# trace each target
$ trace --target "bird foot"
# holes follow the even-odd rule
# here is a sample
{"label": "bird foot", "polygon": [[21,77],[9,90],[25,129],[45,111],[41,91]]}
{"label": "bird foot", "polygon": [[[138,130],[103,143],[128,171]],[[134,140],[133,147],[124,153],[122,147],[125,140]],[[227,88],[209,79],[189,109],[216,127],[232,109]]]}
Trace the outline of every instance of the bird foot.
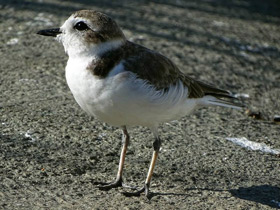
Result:
{"label": "bird foot", "polygon": [[147,184],[146,183],[143,187],[135,191],[131,192],[123,192],[124,195],[128,197],[136,196],[140,196],[141,194],[141,193],[145,192],[145,195],[149,200],[152,196],[152,194],[149,190],[149,185]]}
{"label": "bird foot", "polygon": [[106,183],[108,182],[95,182],[95,184],[97,184],[99,189],[101,190],[105,190],[106,191],[111,189],[114,188],[122,187],[130,189],[135,189],[133,190],[137,189],[137,187],[128,185],[123,182],[121,178],[119,178],[112,182]]}

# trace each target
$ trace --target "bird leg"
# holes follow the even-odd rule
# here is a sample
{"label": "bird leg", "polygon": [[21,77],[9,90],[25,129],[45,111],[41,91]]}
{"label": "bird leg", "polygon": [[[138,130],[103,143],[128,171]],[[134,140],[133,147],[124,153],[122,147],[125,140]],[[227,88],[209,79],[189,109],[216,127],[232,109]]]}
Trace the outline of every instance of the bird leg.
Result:
{"label": "bird leg", "polygon": [[149,169],[146,180],[145,181],[144,187],[134,192],[124,192],[123,194],[126,196],[140,196],[141,193],[145,192],[146,197],[150,198],[149,197],[151,196],[150,193],[149,189],[151,180],[153,173],[153,172],[156,162],[159,152],[161,144],[161,141],[159,137],[157,136],[156,135],[156,139],[153,144],[154,151],[153,152],[152,158]]}
{"label": "bird leg", "polygon": [[135,187],[129,186],[123,183],[122,176],[124,164],[125,158],[126,153],[130,138],[125,125],[122,130],[123,131],[123,135],[122,139],[123,145],[120,157],[119,166],[117,176],[115,181],[109,183],[99,182],[98,181],[99,187],[98,185],[99,189],[104,190],[109,190],[113,188],[122,187],[120,186],[127,188],[135,189]]}

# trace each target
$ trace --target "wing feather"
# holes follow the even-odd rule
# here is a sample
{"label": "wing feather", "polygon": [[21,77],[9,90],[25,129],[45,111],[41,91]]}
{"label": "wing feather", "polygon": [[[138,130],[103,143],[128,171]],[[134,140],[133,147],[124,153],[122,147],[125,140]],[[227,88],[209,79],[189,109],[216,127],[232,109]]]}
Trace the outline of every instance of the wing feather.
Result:
{"label": "wing feather", "polygon": [[171,60],[160,54],[156,52],[137,44],[127,41],[125,44],[115,50],[109,51],[102,55],[100,59],[91,63],[88,68],[94,75],[99,76],[103,78],[107,76],[111,69],[115,66],[120,62],[123,62],[126,71],[130,71],[136,74],[140,78],[147,81],[154,86],[157,90],[167,90],[173,84],[175,85],[180,79],[188,89],[189,93],[188,98],[201,98],[206,95],[210,95],[214,96],[218,98],[232,98],[230,91],[223,90],[196,80],[182,73],[178,68]]}

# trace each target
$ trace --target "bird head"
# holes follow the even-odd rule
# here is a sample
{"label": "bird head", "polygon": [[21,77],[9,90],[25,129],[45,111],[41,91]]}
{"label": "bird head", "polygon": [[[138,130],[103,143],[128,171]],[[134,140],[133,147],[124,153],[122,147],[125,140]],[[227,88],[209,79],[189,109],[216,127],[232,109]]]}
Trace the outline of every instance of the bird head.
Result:
{"label": "bird head", "polygon": [[126,40],[124,35],[120,28],[114,20],[105,14],[96,11],[90,10],[82,10],[76,12],[69,17],[60,28],[45,29],[37,32],[40,35],[56,37],[58,41],[62,43],[66,52],[70,56],[75,56],[85,54],[95,55],[104,51],[108,48],[112,48],[115,46],[120,45]]}

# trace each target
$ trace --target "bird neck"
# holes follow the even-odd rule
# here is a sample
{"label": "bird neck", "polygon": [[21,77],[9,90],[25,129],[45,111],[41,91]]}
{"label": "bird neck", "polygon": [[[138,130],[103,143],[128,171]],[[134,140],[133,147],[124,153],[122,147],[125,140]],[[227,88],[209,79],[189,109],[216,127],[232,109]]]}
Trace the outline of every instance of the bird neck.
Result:
{"label": "bird neck", "polygon": [[108,51],[116,49],[122,46],[125,42],[125,40],[121,39],[115,39],[117,40],[113,40],[104,42],[97,44],[91,44],[87,46],[81,47],[79,49],[75,48],[76,49],[71,49],[67,50],[67,55],[68,53],[69,58],[73,58],[77,57],[84,58],[97,58],[101,56]]}

